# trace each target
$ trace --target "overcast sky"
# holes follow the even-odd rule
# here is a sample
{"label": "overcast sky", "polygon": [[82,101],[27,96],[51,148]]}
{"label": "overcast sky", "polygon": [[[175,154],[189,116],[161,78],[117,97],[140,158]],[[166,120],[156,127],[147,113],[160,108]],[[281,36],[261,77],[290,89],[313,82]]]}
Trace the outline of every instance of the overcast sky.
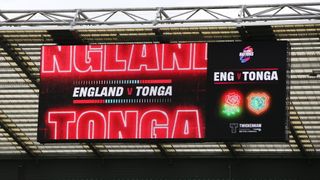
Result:
{"label": "overcast sky", "polygon": [[228,5],[251,4],[262,4],[269,3],[267,4],[289,3],[293,3],[320,2],[319,0],[258,0],[0,0],[0,10],[17,9],[64,9],[87,8],[118,8],[141,7],[160,7],[183,6],[205,6]]}

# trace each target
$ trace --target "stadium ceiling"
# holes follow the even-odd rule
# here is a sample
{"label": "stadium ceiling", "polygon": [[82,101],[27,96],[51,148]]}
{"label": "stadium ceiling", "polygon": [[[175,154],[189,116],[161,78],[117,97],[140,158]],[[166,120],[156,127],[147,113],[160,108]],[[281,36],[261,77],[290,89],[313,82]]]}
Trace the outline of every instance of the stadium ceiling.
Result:
{"label": "stadium ceiling", "polygon": [[[207,7],[126,9],[110,10],[87,10],[9,11],[0,11],[0,78],[0,158],[90,158],[161,157],[172,158],[187,157],[206,158],[210,157],[217,158],[221,157],[242,158],[261,157],[320,158],[320,32],[320,4],[286,4],[278,5],[231,6]],[[291,46],[290,64],[291,70],[288,74],[290,82],[290,101],[288,98],[289,118],[289,142],[277,143],[257,143],[253,142],[241,143],[206,142],[202,143],[112,143],[56,143],[41,144],[36,141],[37,135],[40,53],[42,45],[131,43],[196,42],[201,41],[212,42],[267,41],[286,40],[290,42]],[[201,11],[210,15],[211,19],[201,20],[192,19]],[[238,9],[236,17],[230,17],[222,14],[222,10]],[[132,14],[146,12],[154,12],[153,20],[149,14],[145,20],[137,17],[142,15]],[[124,20],[110,21],[117,14],[121,14],[132,20]],[[127,26],[118,28],[118,24]],[[249,24],[258,22],[262,24]],[[128,26],[132,23],[134,27]]]}

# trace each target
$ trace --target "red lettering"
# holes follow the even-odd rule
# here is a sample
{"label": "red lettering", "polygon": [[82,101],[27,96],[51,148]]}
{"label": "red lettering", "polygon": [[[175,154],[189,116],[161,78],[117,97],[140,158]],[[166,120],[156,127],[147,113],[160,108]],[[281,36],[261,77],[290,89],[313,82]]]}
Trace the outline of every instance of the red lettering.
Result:
{"label": "red lettering", "polygon": [[63,73],[64,76],[67,73],[87,73],[124,72],[136,72],[140,73],[142,71],[167,72],[179,70],[183,71],[206,70],[207,62],[207,43],[190,43],[188,44],[145,44],[123,45],[96,45],[74,46],[43,46],[42,51],[41,73]]}
{"label": "red lettering", "polygon": [[191,68],[191,60],[192,44],[163,44],[163,51],[162,62],[163,70],[190,70]]}
{"label": "red lettering", "polygon": [[107,124],[104,116],[101,112],[95,111],[85,111],[87,112],[83,112],[79,117],[77,123],[76,138],[79,139],[96,139],[94,138],[106,139],[107,130],[106,129]]}
{"label": "red lettering", "polygon": [[68,139],[69,137],[68,131],[70,122],[71,123],[74,123],[76,119],[75,118],[75,112],[71,112],[65,111],[67,112],[61,111],[57,111],[59,112],[49,112],[48,115],[48,126],[49,132],[48,132],[50,140],[51,139]]}
{"label": "red lettering", "polygon": [[208,69],[207,68],[207,43],[194,43],[193,46],[193,69],[204,70]]}
{"label": "red lettering", "polygon": [[180,138],[203,138],[202,134],[204,129],[202,120],[197,109],[187,109],[184,108],[168,112],[163,110],[155,109],[146,111],[124,110],[111,110],[104,112],[100,110],[74,111],[54,111],[48,112],[47,121],[47,134],[49,139],[59,140],[72,139],[78,139],[82,140],[91,139],[153,139]]}
{"label": "red lettering", "polygon": [[201,138],[200,121],[198,111],[194,110],[179,110],[178,112],[177,110],[174,126],[173,131],[172,138]]}
{"label": "red lettering", "polygon": [[109,139],[121,139],[138,138],[138,112],[136,111],[126,111],[125,113],[121,111],[111,111],[110,110],[108,120],[109,118],[109,135]]}
{"label": "red lettering", "polygon": [[43,73],[62,72],[71,72],[71,66],[72,62],[71,51],[72,46],[43,46],[42,49],[42,61],[41,66],[42,66],[41,70]]}
{"label": "red lettering", "polygon": [[106,47],[106,56],[105,71],[126,71],[126,63],[128,56],[129,58],[131,47],[133,45],[105,45]]}
{"label": "red lettering", "polygon": [[134,88],[127,88],[127,93],[128,95],[132,95],[133,89]]}
{"label": "red lettering", "polygon": [[88,45],[90,46],[74,46],[74,67],[77,71],[78,72],[102,72],[103,54],[103,49],[101,45],[97,46],[98,45],[92,46]]}
{"label": "red lettering", "polygon": [[150,70],[159,70],[158,57],[157,46],[155,45],[149,45],[143,44],[141,45],[134,45],[132,46],[132,50],[130,56],[129,62],[128,69],[134,71],[141,71],[143,66],[147,71]]}
{"label": "red lettering", "polygon": [[157,138],[159,139],[164,138],[168,138],[168,117],[166,113],[162,111],[158,110],[152,110],[144,113],[141,118],[140,127],[140,138],[145,139],[150,139]]}

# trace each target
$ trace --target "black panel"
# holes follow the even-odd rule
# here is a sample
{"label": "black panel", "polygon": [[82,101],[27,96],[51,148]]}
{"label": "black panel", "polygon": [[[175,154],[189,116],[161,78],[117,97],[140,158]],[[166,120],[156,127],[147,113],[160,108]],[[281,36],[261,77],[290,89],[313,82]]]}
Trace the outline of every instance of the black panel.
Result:
{"label": "black panel", "polygon": [[0,167],[1,179],[10,180],[67,180],[159,180],[175,179],[186,180],[249,180],[319,180],[320,161],[316,159],[311,160],[297,159],[240,159],[236,160],[224,159],[173,159],[170,161],[163,159],[126,159],[90,160],[86,159],[78,160],[53,159],[51,160],[26,161],[16,160],[5,160],[0,162]]}
{"label": "black panel", "polygon": [[287,55],[287,42],[260,42],[228,43],[217,43],[209,44],[208,51],[208,73],[207,102],[207,138],[211,138],[218,141],[284,141],[288,139],[285,130],[287,121],[286,112],[286,77]]}
{"label": "black panel", "polygon": [[274,34],[271,26],[241,26],[243,27],[238,27],[238,30],[243,41],[276,41],[276,38]]}
{"label": "black panel", "polygon": [[77,31],[63,30],[48,30],[48,32],[51,36],[52,37],[54,42],[55,42],[59,45],[78,45],[85,44],[85,42],[81,40],[81,38],[79,36]]}

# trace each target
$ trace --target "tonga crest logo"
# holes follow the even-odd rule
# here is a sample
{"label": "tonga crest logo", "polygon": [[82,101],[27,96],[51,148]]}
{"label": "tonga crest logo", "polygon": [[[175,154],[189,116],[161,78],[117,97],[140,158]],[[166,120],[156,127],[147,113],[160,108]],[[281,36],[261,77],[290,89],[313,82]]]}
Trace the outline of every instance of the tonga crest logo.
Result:
{"label": "tonga crest logo", "polygon": [[266,92],[251,92],[247,97],[247,106],[250,112],[256,115],[260,115],[264,113],[269,109],[271,98]]}

